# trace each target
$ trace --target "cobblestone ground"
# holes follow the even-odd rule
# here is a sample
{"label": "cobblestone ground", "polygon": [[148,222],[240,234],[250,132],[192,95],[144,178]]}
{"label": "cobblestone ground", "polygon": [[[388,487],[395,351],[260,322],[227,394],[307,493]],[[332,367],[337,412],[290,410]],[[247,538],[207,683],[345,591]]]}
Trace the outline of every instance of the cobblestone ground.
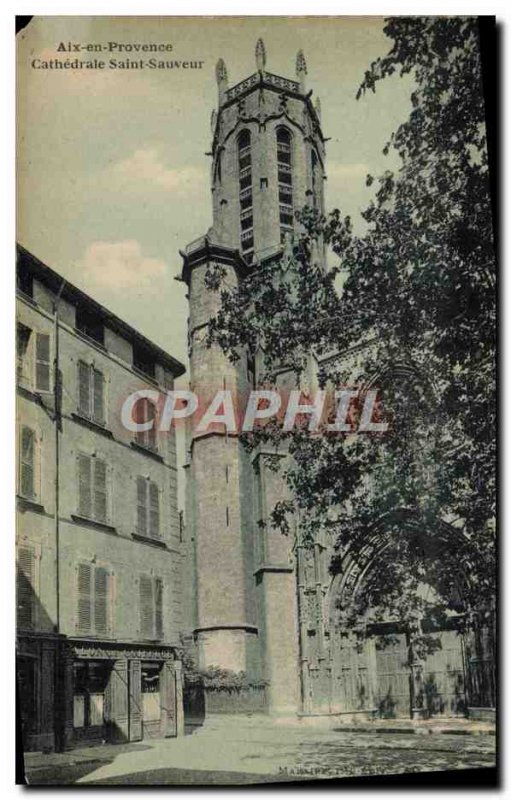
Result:
{"label": "cobblestone ground", "polygon": [[495,766],[495,737],[491,735],[468,735],[431,733],[420,735],[411,733],[359,732],[316,728],[310,729],[297,725],[281,725],[265,721],[242,721],[231,717],[215,721],[179,740],[159,740],[115,747],[111,745],[82,749],[66,754],[27,759],[27,778],[32,785],[55,784],[103,785],[114,784],[196,784],[239,784],[280,780],[303,780],[383,775],[445,770],[457,770]]}

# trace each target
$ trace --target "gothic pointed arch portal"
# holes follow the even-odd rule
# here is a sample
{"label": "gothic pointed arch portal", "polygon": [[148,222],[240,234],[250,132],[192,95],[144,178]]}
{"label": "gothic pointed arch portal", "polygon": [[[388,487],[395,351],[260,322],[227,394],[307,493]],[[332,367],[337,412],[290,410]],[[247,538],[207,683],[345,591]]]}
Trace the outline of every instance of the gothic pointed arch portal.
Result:
{"label": "gothic pointed arch portal", "polygon": [[[365,539],[340,555],[332,548],[317,545],[313,553],[301,553],[302,571],[302,657],[303,709],[305,713],[335,713],[351,715],[353,719],[372,717],[402,717],[459,716],[465,713],[468,705],[467,654],[467,633],[464,623],[469,576],[460,569],[454,581],[434,566],[455,558],[464,533],[439,519],[426,531],[418,516],[407,510],[397,509],[378,521]],[[420,590],[427,600],[428,615],[419,621],[419,633],[411,631],[409,620],[400,619],[374,607],[367,610],[367,624],[362,625],[343,613],[356,593],[374,593],[375,578],[393,562],[396,527],[400,530],[424,568],[418,571],[424,575]],[[321,574],[320,562],[328,563],[333,555],[338,561],[338,572],[329,584],[325,581],[321,592],[312,593],[306,587],[311,584],[306,570],[312,571],[318,586]],[[446,612],[436,613],[436,601],[441,595],[444,600],[449,595]],[[420,640],[423,655],[418,659],[416,643]]]}

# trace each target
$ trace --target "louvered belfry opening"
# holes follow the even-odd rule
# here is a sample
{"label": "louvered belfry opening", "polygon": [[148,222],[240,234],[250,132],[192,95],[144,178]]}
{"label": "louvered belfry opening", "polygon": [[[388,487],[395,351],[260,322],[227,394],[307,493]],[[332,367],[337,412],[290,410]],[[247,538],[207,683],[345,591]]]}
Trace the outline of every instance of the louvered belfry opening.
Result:
{"label": "louvered belfry opening", "polygon": [[238,137],[238,158],[239,180],[240,226],[241,249],[245,260],[251,263],[253,257],[254,243],[253,218],[253,202],[252,169],[251,134],[249,130],[243,130]]}
{"label": "louvered belfry opening", "polygon": [[290,131],[285,127],[280,126],[277,130],[276,134],[279,206],[279,217],[281,236],[282,241],[286,234],[293,232],[294,211],[293,210],[293,186],[292,163],[292,137]]}

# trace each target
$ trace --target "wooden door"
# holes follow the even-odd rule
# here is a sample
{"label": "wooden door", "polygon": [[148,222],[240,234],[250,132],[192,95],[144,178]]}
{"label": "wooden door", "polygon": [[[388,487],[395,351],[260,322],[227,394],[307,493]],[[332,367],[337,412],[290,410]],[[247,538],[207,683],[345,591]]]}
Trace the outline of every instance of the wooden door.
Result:
{"label": "wooden door", "polygon": [[375,637],[377,683],[376,702],[380,716],[384,718],[403,717],[411,717],[411,701],[410,692],[411,686],[407,639],[405,633],[396,633],[385,636],[379,636]]}
{"label": "wooden door", "polygon": [[172,661],[165,661],[161,673],[161,725],[162,735],[166,737],[172,737],[177,736],[177,706],[176,683],[176,675],[173,663]]}
{"label": "wooden door", "polygon": [[463,715],[466,709],[465,690],[465,680],[463,664],[463,642],[462,635],[455,630],[445,630],[437,634],[427,634],[439,642],[441,646],[426,657],[423,669],[423,688],[424,698],[423,705],[427,710],[428,716],[437,715],[452,716]]}
{"label": "wooden door", "polygon": [[141,690],[141,663],[139,659],[129,661],[129,741],[140,741],[142,738],[142,713]]}

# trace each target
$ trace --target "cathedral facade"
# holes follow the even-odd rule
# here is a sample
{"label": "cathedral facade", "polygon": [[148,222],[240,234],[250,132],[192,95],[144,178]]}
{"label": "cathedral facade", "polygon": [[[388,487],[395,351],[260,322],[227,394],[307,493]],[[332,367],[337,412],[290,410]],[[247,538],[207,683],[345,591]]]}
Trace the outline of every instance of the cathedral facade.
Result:
{"label": "cathedral facade", "polygon": [[[465,714],[470,706],[491,707],[494,702],[491,689],[484,696],[476,677],[491,669],[487,648],[483,653],[459,634],[454,619],[442,634],[443,647],[424,664],[409,664],[406,633],[397,626],[391,643],[384,644],[378,630],[359,647],[350,631],[340,630],[337,620],[339,599],[359,587],[369,564],[373,563],[385,541],[385,523],[370,536],[363,552],[338,554],[328,526],[312,547],[301,547],[299,539],[276,534],[266,523],[276,502],[286,497],[285,479],[271,468],[263,446],[249,454],[234,433],[210,430],[190,436],[187,472],[187,525],[195,546],[195,599],[192,625],[200,668],[217,667],[246,674],[248,680],[266,682],[267,711],[274,714],[343,714],[358,718],[389,712],[389,697],[392,716],[454,715]],[[218,107],[212,116],[211,180],[213,223],[208,232],[184,249],[182,278],[188,286],[190,387],[205,403],[220,387],[241,396],[257,385],[257,361],[245,354],[233,365],[217,346],[207,345],[207,326],[220,307],[219,293],[208,290],[204,277],[218,264],[232,286],[260,264],[279,257],[298,230],[295,212],[307,205],[324,212],[325,148],[319,99],[313,101],[306,85],[307,67],[303,52],[298,52],[293,80],[267,71],[265,47],[260,39],[256,46],[256,72],[230,88],[224,60],[217,63]],[[453,542],[461,533],[442,521],[435,536]],[[424,682],[432,678],[436,695],[426,710]],[[334,553],[342,566],[334,578],[328,566]],[[412,517],[401,520],[404,532],[415,528]],[[283,373],[280,387],[290,388],[292,378]],[[325,264],[324,249],[319,245],[315,257]]]}

